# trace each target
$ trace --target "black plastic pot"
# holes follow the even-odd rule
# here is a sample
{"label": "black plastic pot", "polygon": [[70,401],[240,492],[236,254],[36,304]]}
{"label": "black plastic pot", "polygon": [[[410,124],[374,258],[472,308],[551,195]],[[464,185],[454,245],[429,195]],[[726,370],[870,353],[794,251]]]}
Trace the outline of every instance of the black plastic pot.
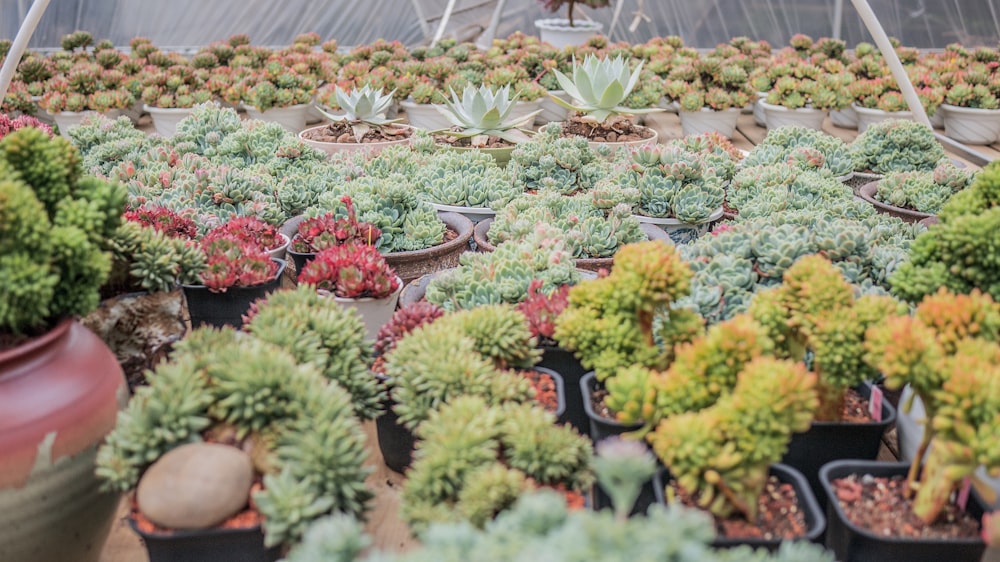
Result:
{"label": "black plastic pot", "polygon": [[595,444],[608,437],[622,434],[637,430],[642,428],[642,424],[626,424],[601,416],[594,411],[591,402],[591,396],[599,384],[594,373],[589,371],[580,381],[580,386],[584,410],[588,418],[590,436]]}
{"label": "black plastic pot", "polygon": [[393,402],[387,401],[386,411],[375,420],[379,448],[386,465],[395,472],[404,473],[412,462],[415,443],[415,438],[412,432],[400,423],[396,414],[392,409]]}
{"label": "black plastic pot", "polygon": [[[884,432],[896,420],[896,410],[887,401],[883,400],[881,421],[862,423],[830,422],[813,422],[807,432],[793,434],[786,453],[781,462],[799,470],[806,478],[821,507],[825,507],[826,497],[819,480],[819,471],[822,466],[831,461],[843,459],[854,459],[873,460],[877,458],[881,445],[881,440]],[[866,383],[854,388],[866,399],[871,397],[871,383]]]}
{"label": "black plastic pot", "polygon": [[296,280],[298,278],[306,264],[315,259],[317,253],[302,253],[293,251],[289,248],[286,253],[291,259],[294,265],[296,274]]}
{"label": "black plastic pot", "polygon": [[264,534],[259,526],[243,529],[213,529],[176,531],[170,534],[146,533],[138,528],[133,518],[129,517],[128,522],[132,529],[142,538],[147,550],[150,562],[274,562],[280,558],[280,547],[274,547],[269,549],[264,547]]}
{"label": "black plastic pot", "polygon": [[[649,507],[657,502],[653,479],[650,479],[643,483],[638,496],[628,516],[645,515]],[[591,507],[596,511],[614,508],[610,498],[599,484],[595,483],[592,490],[592,498]]]}
{"label": "black plastic pot", "polygon": [[[888,477],[908,474],[909,463],[894,463],[871,461],[839,460],[824,465],[820,471],[820,479],[827,498],[826,514],[829,520],[829,527],[826,538],[826,547],[834,552],[838,560],[849,562],[880,562],[892,560],[904,560],[908,562],[979,561],[985,550],[985,544],[980,538],[970,539],[914,539],[882,536],[857,526],[848,520],[836,497],[831,481],[853,474],[870,474],[876,477]],[[980,497],[973,491],[970,495],[967,510],[973,517],[980,518],[984,510]]]}
{"label": "black plastic pot", "polygon": [[567,409],[564,377],[557,371],[540,365],[536,365],[533,370],[543,373],[551,377],[556,387],[557,398],[558,400],[556,411],[553,412],[557,419],[557,423],[561,424],[565,422],[566,409]]}
{"label": "black plastic pot", "polygon": [[182,285],[193,328],[204,325],[219,327],[228,326],[239,328],[242,324],[242,317],[248,310],[252,302],[267,295],[279,288],[286,264],[285,260],[271,258],[280,265],[274,279],[266,283],[245,287],[232,287],[223,292],[213,292],[203,285]]}
{"label": "black plastic pot", "polygon": [[[791,484],[797,496],[799,509],[803,513],[807,527],[806,535],[800,539],[819,544],[821,543],[827,523],[823,513],[804,476],[794,468],[780,463],[775,463],[770,466],[770,475],[776,477],[780,482]],[[780,547],[782,539],[742,538],[717,537],[711,545],[720,548],[728,548],[743,545],[775,551]],[[659,470],[654,476],[653,483],[657,502],[666,505],[665,488],[671,477],[667,469]],[[905,560],[905,558],[887,558],[883,560]]]}
{"label": "black plastic pot", "polygon": [[590,430],[589,422],[583,404],[580,382],[586,371],[575,356],[569,351],[559,347],[542,346],[542,358],[537,367],[549,369],[560,374],[562,378],[565,410],[563,415],[559,419],[560,423],[567,422],[573,426],[581,435],[588,435]]}

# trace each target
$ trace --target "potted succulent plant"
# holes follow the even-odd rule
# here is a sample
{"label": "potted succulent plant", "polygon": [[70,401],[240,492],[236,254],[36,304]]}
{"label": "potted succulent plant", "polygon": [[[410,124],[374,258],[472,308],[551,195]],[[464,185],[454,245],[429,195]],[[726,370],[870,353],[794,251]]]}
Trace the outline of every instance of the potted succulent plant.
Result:
{"label": "potted succulent plant", "polygon": [[460,150],[478,149],[491,155],[500,166],[506,166],[515,145],[528,140],[530,132],[521,128],[530,124],[541,110],[535,110],[515,118],[512,114],[518,96],[510,99],[509,86],[500,87],[495,93],[485,84],[477,88],[469,86],[464,89],[461,100],[453,90],[451,100],[446,100],[444,106],[436,106],[452,123],[452,128],[431,132],[438,144]]}
{"label": "potted succulent plant", "polygon": [[916,222],[936,215],[950,198],[957,192],[967,187],[973,180],[973,173],[955,166],[950,162],[944,161],[931,172],[914,171],[910,172],[891,172],[878,181],[861,186],[858,196],[874,205],[880,212],[896,216],[907,222]]}
{"label": "potted succulent plant", "polygon": [[916,302],[937,291],[939,287],[947,287],[954,291],[966,293],[976,289],[987,292],[996,300],[1000,299],[1000,290],[995,283],[998,273],[997,267],[990,259],[990,233],[1000,222],[999,199],[996,194],[1000,183],[1000,165],[992,163],[978,173],[971,185],[953,196],[938,214],[940,222],[928,231],[918,236],[912,247],[909,261],[901,265],[889,278],[893,293],[911,302]]}
{"label": "potted succulent plant", "polygon": [[336,96],[343,115],[335,115],[320,111],[334,123],[303,130],[298,136],[302,141],[331,155],[340,151],[361,151],[376,153],[391,145],[408,143],[413,130],[411,127],[396,124],[400,119],[386,119],[386,113],[393,102],[392,93],[383,94],[381,90],[374,90],[366,85],[361,88],[345,92],[338,87],[336,91]]}
{"label": "potted succulent plant", "polygon": [[[829,544],[840,557],[851,557],[857,552],[871,552],[873,556],[901,553],[914,560],[931,560],[944,554],[971,559],[980,557],[985,548],[976,518],[982,513],[982,506],[968,497],[970,491],[958,492],[971,481],[993,503],[997,493],[983,484],[975,472],[982,464],[990,475],[998,475],[1000,468],[990,436],[998,432],[996,414],[1000,401],[1000,390],[995,383],[995,360],[1000,350],[996,327],[1000,325],[1000,307],[988,296],[974,290],[970,295],[954,295],[944,288],[920,302],[914,315],[891,315],[870,329],[865,347],[871,365],[885,373],[887,387],[899,388],[908,383],[922,401],[928,420],[921,443],[909,467],[904,464],[874,466],[857,463],[832,463],[824,467],[821,476],[829,498],[832,532]],[[873,504],[894,515],[890,521],[881,523],[877,533],[868,528],[872,518],[859,517],[852,505]],[[955,505],[955,496],[966,496],[960,501],[969,505]]]}
{"label": "potted succulent plant", "polygon": [[193,326],[210,325],[219,327],[228,325],[238,327],[242,324],[242,317],[247,311],[253,301],[277,289],[286,264],[284,260],[272,258],[269,253],[253,243],[232,235],[222,234],[202,239],[200,245],[205,255],[205,269],[199,273],[200,284],[181,284]]}
{"label": "potted succulent plant", "polygon": [[654,144],[657,139],[656,131],[647,127],[638,127],[624,116],[663,111],[659,108],[631,109],[622,104],[637,85],[643,62],[631,70],[629,61],[624,57],[602,58],[588,54],[582,63],[574,62],[570,77],[556,69],[552,70],[562,88],[574,102],[567,102],[557,97],[551,97],[552,101],[572,111],[582,113],[563,123],[562,131],[564,135],[578,135],[586,137],[590,142],[607,144],[613,148],[619,148],[628,144]]}
{"label": "potted succulent plant", "polygon": [[842,93],[842,80],[818,66],[807,64],[799,64],[792,75],[784,76],[775,80],[774,86],[761,103],[768,129],[773,129],[788,125],[799,125],[820,130],[829,110],[842,108],[850,103]]}
{"label": "potted succulent plant", "polygon": [[495,214],[497,209],[501,208],[523,192],[523,188],[515,184],[509,171],[500,167],[494,156],[477,150],[465,151],[449,151],[436,152],[417,172],[414,183],[437,210],[460,213],[476,223]]}
{"label": "potted succulent plant", "polygon": [[104,244],[120,223],[125,201],[125,187],[82,174],[76,149],[64,138],[52,136],[37,128],[27,126],[4,136],[0,143],[0,197],[5,203],[0,211],[0,274],[5,280],[0,285],[0,464],[5,468],[0,483],[5,512],[21,521],[16,530],[12,526],[1,531],[4,557],[45,561],[76,559],[95,562],[101,553],[87,546],[104,542],[119,503],[119,495],[99,491],[100,482],[93,474],[96,447],[111,430],[129,389],[114,355],[100,339],[73,318],[85,315],[98,306],[100,287],[106,280],[112,259]]}
{"label": "potted succulent plant", "polygon": [[333,212],[327,212],[323,214],[304,218],[297,222],[287,253],[292,258],[296,272],[301,272],[308,263],[321,251],[337,246],[348,244],[360,244],[375,245],[381,235],[381,231],[372,224],[358,221],[354,205],[350,197],[345,195],[340,198],[345,210],[345,216],[338,216]]}
{"label": "potted succulent plant", "polygon": [[750,86],[747,72],[740,62],[750,60],[741,55],[726,57],[716,55],[695,58],[673,68],[668,75],[663,87],[666,98],[678,104],[681,123],[685,135],[696,135],[715,131],[728,139],[733,136],[737,119],[741,111],[750,101]]}
{"label": "potted succulent plant", "polygon": [[811,128],[799,126],[787,126],[769,130],[764,139],[753,148],[740,163],[745,170],[756,166],[771,166],[784,163],[803,170],[827,171],[840,181],[846,182],[852,178],[854,173],[854,165],[853,156],[849,147],[845,142],[836,137]]}
{"label": "potted succulent plant", "polygon": [[114,117],[121,115],[121,110],[131,107],[135,100],[131,93],[122,85],[124,74],[119,71],[107,71],[99,64],[95,62],[82,61],[73,65],[63,74],[58,74],[49,79],[45,88],[45,93],[39,101],[39,106],[50,114],[64,136],[69,128],[80,124],[85,116],[101,113]]}
{"label": "potted succulent plant", "polygon": [[305,123],[317,86],[315,78],[307,73],[302,73],[287,67],[280,60],[273,60],[266,63],[262,67],[243,78],[244,86],[246,90],[242,92],[241,99],[247,111],[247,115],[252,118],[276,122],[293,134],[297,134],[305,128]]}
{"label": "potted succulent plant", "polygon": [[231,218],[224,223],[208,231],[202,238],[203,243],[218,237],[232,238],[253,245],[267,253],[273,259],[284,259],[290,240],[288,236],[281,232],[278,227],[274,226],[255,216],[238,216]]}
{"label": "potted succulent plant", "polygon": [[[199,328],[178,345],[170,361],[158,366],[148,385],[137,390],[122,419],[98,452],[98,473],[109,490],[134,493],[129,522],[144,539],[151,561],[181,559],[202,562],[228,556],[250,561],[273,561],[279,558],[282,545],[296,542],[309,522],[335,510],[360,516],[372,494],[365,486],[364,437],[352,407],[351,396],[341,386],[325,378],[317,362],[300,362],[281,347],[233,329]],[[360,323],[354,318],[354,328],[360,332]],[[318,309],[298,313],[321,314]]]}
{"label": "potted succulent plant", "polygon": [[[715,535],[709,517],[700,512],[675,505],[667,506],[654,505],[642,516],[629,518],[630,509],[635,512],[641,486],[656,472],[655,459],[639,444],[620,440],[610,441],[597,445],[593,464],[597,482],[613,500],[613,509],[599,511],[574,509],[568,506],[564,495],[550,490],[533,491],[525,494],[481,530],[464,522],[432,524],[425,535],[426,539],[420,547],[404,553],[365,550],[370,541],[362,533],[361,524],[346,516],[334,516],[315,523],[306,533],[303,543],[290,552],[289,562],[352,562],[356,560],[383,560],[399,562],[440,559],[447,556],[491,562],[521,558],[536,558],[554,562],[562,562],[590,558],[650,559],[665,560],[682,553],[694,560],[716,562],[753,559],[762,562],[833,562],[833,557],[818,546],[802,542],[785,542],[773,553],[743,547],[714,549],[708,545]],[[538,516],[546,513],[545,524]],[[368,558],[358,558],[367,552]]]}
{"label": "potted succulent plant", "polygon": [[365,244],[348,243],[335,245],[318,253],[298,274],[298,283],[312,286],[329,295],[338,303],[358,310],[364,320],[368,337],[374,341],[379,329],[391,318],[403,286],[402,282],[375,247]]}
{"label": "potted succulent plant", "polygon": [[639,221],[655,224],[667,232],[673,242],[678,244],[690,241],[707,232],[713,223],[721,218],[723,213],[725,169],[712,167],[706,158],[677,146],[653,145],[635,148],[631,152],[630,164],[616,180],[622,187],[632,187],[638,190],[639,198],[635,210],[635,215]]}
{"label": "potted succulent plant", "polygon": [[998,78],[995,67],[996,63],[973,62],[964,68],[944,74],[940,78],[947,91],[941,108],[944,119],[945,134],[957,141],[972,144],[989,144],[996,141],[1000,133],[1000,98],[997,94]]}
{"label": "potted succulent plant", "polygon": [[888,120],[871,126],[851,143],[851,150],[854,155],[856,173],[854,178],[871,180],[878,179],[881,175],[894,171],[932,171],[946,156],[945,151],[934,138],[933,130],[925,125],[910,121]]}
{"label": "potted succulent plant", "polygon": [[591,20],[581,21],[574,17],[574,6],[578,4],[593,8],[610,7],[610,0],[539,0],[543,8],[554,13],[558,11],[565,5],[567,12],[567,18],[551,18],[535,20],[535,26],[540,30],[541,40],[559,49],[584,44],[591,36],[599,34],[603,28],[603,24]]}
{"label": "potted succulent plant", "polygon": [[175,65],[164,69],[152,67],[144,73],[142,81],[143,86],[140,97],[144,104],[144,110],[150,113],[157,134],[166,137],[171,137],[175,134],[177,122],[190,115],[195,105],[213,100],[213,93],[195,73],[195,68],[187,65]]}

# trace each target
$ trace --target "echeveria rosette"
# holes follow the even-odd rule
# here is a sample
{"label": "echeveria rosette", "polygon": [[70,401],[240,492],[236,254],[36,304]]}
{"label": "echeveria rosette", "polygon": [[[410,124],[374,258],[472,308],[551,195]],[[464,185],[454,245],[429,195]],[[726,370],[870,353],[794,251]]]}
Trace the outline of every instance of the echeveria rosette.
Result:
{"label": "echeveria rosette", "polygon": [[515,197],[523,193],[523,188],[515,184],[508,170],[498,166],[492,156],[478,151],[442,151],[435,154],[416,173],[415,182],[431,202],[447,205],[500,209]]}
{"label": "echeveria rosette", "polygon": [[854,155],[855,170],[863,172],[869,171],[880,174],[896,171],[931,171],[946,158],[945,151],[936,140],[929,126],[910,121],[890,119],[871,126],[851,143],[851,150]]}
{"label": "echeveria rosette", "polygon": [[602,59],[588,54],[581,65],[574,60],[571,78],[556,69],[552,69],[561,87],[571,97],[578,102],[576,106],[556,96],[549,95],[555,103],[568,109],[584,114],[585,119],[598,122],[604,122],[613,116],[624,114],[642,114],[663,111],[659,108],[633,109],[623,105],[625,100],[637,84],[643,63],[641,61],[634,70],[630,71],[628,58],[619,57]]}
{"label": "echeveria rosette", "polygon": [[384,95],[381,89],[373,89],[367,84],[359,88],[354,88],[347,92],[337,86],[335,92],[337,102],[344,115],[332,114],[321,109],[317,109],[326,117],[335,122],[343,122],[348,124],[352,129],[355,139],[360,143],[362,138],[372,129],[378,129],[400,121],[402,119],[389,119],[385,116],[394,102],[393,92]]}
{"label": "echeveria rosette", "polygon": [[449,119],[454,128],[438,132],[461,138],[471,138],[479,136],[495,136],[512,144],[517,144],[528,140],[528,134],[521,128],[529,126],[541,109],[529,113],[512,119],[511,114],[516,107],[518,95],[510,96],[510,86],[499,87],[495,92],[484,83],[478,89],[470,85],[464,89],[461,98],[452,90],[452,98],[445,101],[445,107],[435,106],[435,108]]}

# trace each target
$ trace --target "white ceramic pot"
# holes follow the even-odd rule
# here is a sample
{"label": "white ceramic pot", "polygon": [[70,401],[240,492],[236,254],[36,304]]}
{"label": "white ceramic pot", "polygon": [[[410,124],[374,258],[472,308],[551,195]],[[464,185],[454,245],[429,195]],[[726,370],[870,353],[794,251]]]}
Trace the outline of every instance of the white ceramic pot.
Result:
{"label": "white ceramic pot", "polygon": [[732,108],[718,111],[707,108],[702,108],[698,112],[678,111],[684,135],[698,135],[712,132],[716,132],[727,138],[732,138],[742,108]]}
{"label": "white ceramic pot", "polygon": [[268,250],[270,257],[274,259],[284,260],[286,256],[286,251],[290,244],[290,239],[287,235],[283,233],[279,233],[279,235],[283,241],[283,244],[275,248]]}
{"label": "white ceramic pot", "polygon": [[406,113],[407,121],[412,127],[423,129],[430,131],[450,128],[452,124],[445,115],[435,108],[434,104],[418,104],[410,100],[403,100],[399,104]]}
{"label": "white ceramic pot", "polygon": [[375,339],[380,328],[390,320],[395,310],[403,284],[402,280],[397,276],[398,287],[396,291],[387,297],[381,299],[367,298],[354,299],[350,298],[333,297],[340,305],[356,309],[361,314],[366,330],[367,338],[371,340]]}
{"label": "white ceramic pot", "polygon": [[193,108],[159,108],[146,105],[144,108],[151,116],[156,133],[163,137],[170,138],[176,134],[176,127],[179,122],[193,113]]}
{"label": "white ceramic pot", "polygon": [[599,22],[578,19],[574,21],[574,26],[569,26],[569,20],[564,18],[547,18],[538,20],[534,22],[540,33],[541,40],[548,43],[557,48],[561,49],[568,46],[575,46],[584,45],[590,37],[600,34],[603,28],[603,24]]}
{"label": "white ceramic pot", "polygon": [[1000,110],[978,109],[955,106],[947,104],[942,104],[939,109],[943,114],[945,135],[954,140],[968,144],[983,145],[991,144],[1000,138]]}
{"label": "white ceramic pot", "polygon": [[287,130],[293,133],[297,134],[306,128],[306,123],[311,103],[306,103],[286,107],[276,108],[272,108],[262,112],[255,107],[244,104],[247,114],[249,118],[278,123]]}
{"label": "white ceramic pot", "polygon": [[[327,124],[325,124],[303,130],[298,134],[299,140],[308,145],[324,152],[331,156],[339,152],[365,152],[371,155],[377,154],[386,147],[394,145],[405,145],[410,143],[410,137],[403,138],[398,140],[370,143],[341,143],[317,141],[305,138],[303,135],[310,131],[327,127]],[[401,125],[397,124],[396,127],[408,127],[405,125]]]}
{"label": "white ceramic pot", "polygon": [[[543,110],[540,114],[536,116],[535,125],[543,125],[550,122],[558,122],[565,121],[569,115],[569,110],[557,104],[550,97],[546,96],[539,100],[539,107]],[[569,101],[564,90],[553,90],[548,93],[560,98],[565,101]]]}
{"label": "white ceramic pot", "polygon": [[704,234],[708,233],[712,224],[716,222],[722,218],[724,211],[722,207],[713,212],[705,222],[695,224],[684,222],[674,218],[665,218],[651,217],[637,214],[633,215],[640,223],[646,223],[655,225],[665,231],[670,237],[674,244],[682,244],[692,242]]}
{"label": "white ceramic pot", "polygon": [[761,102],[767,97],[767,92],[757,92],[757,98],[754,104],[754,109],[753,114],[755,125],[762,127],[766,127],[766,118]]}
{"label": "white ceramic pot", "polygon": [[858,129],[858,115],[853,106],[853,105],[840,110],[834,110],[830,112],[831,123],[835,126],[847,129]]}
{"label": "white ceramic pot", "polygon": [[797,125],[817,130],[822,130],[823,121],[828,113],[824,110],[805,108],[789,109],[782,106],[769,104],[761,99],[760,103],[764,110],[768,130],[776,129],[781,127]]}
{"label": "white ceramic pot", "polygon": [[[100,115],[100,113],[92,110],[84,110],[86,111],[76,112],[64,111],[56,113],[49,113],[55,125],[58,126],[60,134],[65,138],[69,138],[68,133],[69,128],[79,126],[85,118]],[[112,110],[103,114],[110,119],[116,119],[122,115],[121,110]]]}
{"label": "white ceramic pot", "polygon": [[665,96],[662,96],[658,105],[658,107],[662,108],[668,113],[672,113],[676,114],[679,113],[679,104],[676,102],[671,100]]}
{"label": "white ceramic pot", "polygon": [[447,212],[455,212],[469,218],[475,225],[485,219],[495,217],[496,211],[489,208],[480,207],[460,206],[441,204],[431,202],[432,206],[438,211]]}
{"label": "white ceramic pot", "polygon": [[928,116],[932,127],[936,129],[944,129],[944,119],[943,112],[939,107],[933,114]]}
{"label": "white ceramic pot", "polygon": [[854,104],[853,107],[857,115],[857,126],[859,133],[864,132],[869,126],[891,119],[906,120],[913,121],[913,113],[909,111],[888,112],[883,110],[866,108]]}

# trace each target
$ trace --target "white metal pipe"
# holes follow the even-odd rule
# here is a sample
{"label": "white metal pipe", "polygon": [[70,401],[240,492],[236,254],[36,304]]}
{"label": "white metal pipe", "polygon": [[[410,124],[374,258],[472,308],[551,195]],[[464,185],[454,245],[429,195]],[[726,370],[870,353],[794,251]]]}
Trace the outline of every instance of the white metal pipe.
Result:
{"label": "white metal pipe", "polygon": [[37,25],[48,5],[50,0],[34,0],[11,46],[0,72],[0,103],[5,97],[19,62]]}
{"label": "white metal pipe", "polygon": [[904,98],[913,114],[916,121],[930,127],[930,122],[913,86],[895,50],[891,44],[889,38],[867,0],[851,0],[871,34],[899,87]]}
{"label": "white metal pipe", "polygon": [[455,7],[456,0],[449,0],[439,26],[430,45],[432,48],[441,40],[449,20]]}
{"label": "white metal pipe", "polygon": [[843,4],[844,0],[835,0],[833,23],[832,36],[833,39],[841,39],[842,31],[843,9]]}

